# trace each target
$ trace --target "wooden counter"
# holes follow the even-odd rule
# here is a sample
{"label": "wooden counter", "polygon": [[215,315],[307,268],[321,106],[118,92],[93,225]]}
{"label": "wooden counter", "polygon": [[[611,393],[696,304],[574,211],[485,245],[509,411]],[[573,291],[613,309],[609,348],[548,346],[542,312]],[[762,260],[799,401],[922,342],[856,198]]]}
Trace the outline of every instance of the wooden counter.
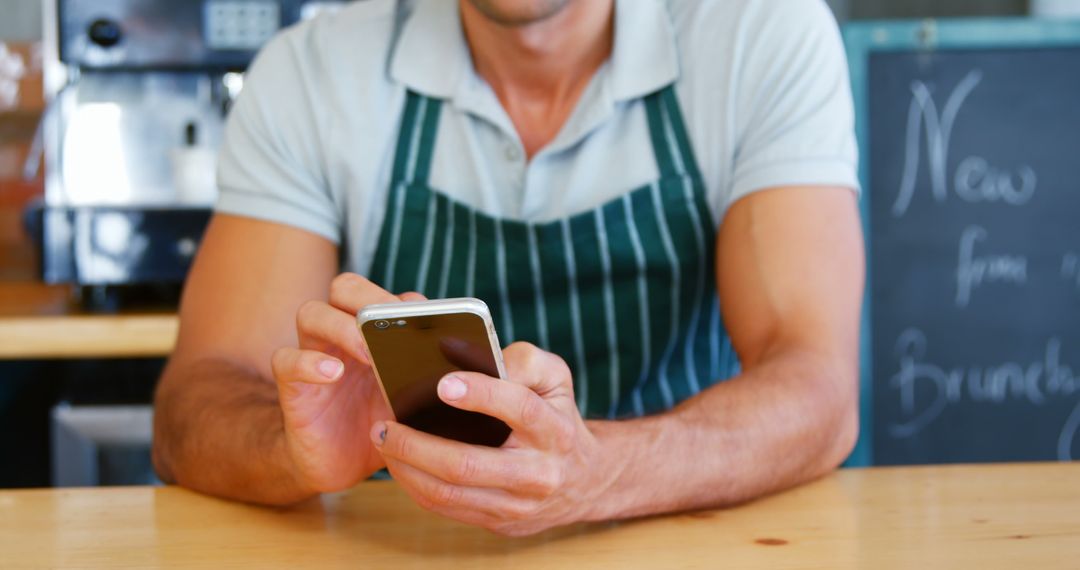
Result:
{"label": "wooden counter", "polygon": [[63,287],[51,287],[36,283],[0,283],[0,359],[99,358],[162,357],[172,352],[178,329],[178,317],[173,313],[127,313],[116,315],[92,315],[81,312],[71,304],[69,291]]}
{"label": "wooden counter", "polygon": [[0,559],[14,567],[150,568],[154,567],[357,568],[740,568],[918,568],[1035,569],[1080,567],[1080,464],[1026,465],[849,470],[795,491],[730,510],[681,515],[617,524],[570,527],[527,539],[506,539],[420,511],[393,482],[365,483],[348,493],[327,496],[292,509],[273,510],[225,502],[175,488],[134,488],[0,492]]}

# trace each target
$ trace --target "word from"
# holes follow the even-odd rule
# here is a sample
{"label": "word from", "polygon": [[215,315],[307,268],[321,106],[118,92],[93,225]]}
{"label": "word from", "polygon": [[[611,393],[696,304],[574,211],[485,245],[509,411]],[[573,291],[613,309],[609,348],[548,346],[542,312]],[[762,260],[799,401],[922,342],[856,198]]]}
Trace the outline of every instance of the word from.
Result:
{"label": "word from", "polygon": [[982,226],[968,226],[963,232],[960,241],[957,274],[957,288],[955,302],[957,307],[966,308],[970,301],[972,292],[984,283],[1007,283],[1022,285],[1028,282],[1028,261],[1025,256],[1013,255],[975,255],[975,245],[986,240],[989,234]]}

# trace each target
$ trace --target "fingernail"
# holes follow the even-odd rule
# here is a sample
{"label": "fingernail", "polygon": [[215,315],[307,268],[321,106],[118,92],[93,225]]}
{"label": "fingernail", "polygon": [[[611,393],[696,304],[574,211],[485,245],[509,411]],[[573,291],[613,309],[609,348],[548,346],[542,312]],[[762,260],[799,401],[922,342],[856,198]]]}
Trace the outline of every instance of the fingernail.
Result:
{"label": "fingernail", "polygon": [[385,442],[387,430],[386,424],[382,422],[377,422],[373,427],[371,433],[371,437],[374,444],[378,447],[382,445]]}
{"label": "fingernail", "polygon": [[465,397],[467,390],[467,386],[461,379],[455,376],[447,376],[440,382],[438,390],[443,399],[455,401]]}
{"label": "fingernail", "polygon": [[318,372],[328,379],[336,379],[341,373],[343,369],[343,365],[340,361],[334,360],[323,360],[318,365]]}

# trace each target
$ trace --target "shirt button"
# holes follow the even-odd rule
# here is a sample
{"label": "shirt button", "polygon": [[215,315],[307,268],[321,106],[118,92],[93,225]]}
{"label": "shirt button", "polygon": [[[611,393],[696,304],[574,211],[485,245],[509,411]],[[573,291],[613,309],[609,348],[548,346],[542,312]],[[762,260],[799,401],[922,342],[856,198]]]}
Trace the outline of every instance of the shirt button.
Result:
{"label": "shirt button", "polygon": [[516,162],[520,160],[522,156],[520,149],[515,145],[511,144],[507,144],[505,148],[505,155],[507,160],[512,162]]}

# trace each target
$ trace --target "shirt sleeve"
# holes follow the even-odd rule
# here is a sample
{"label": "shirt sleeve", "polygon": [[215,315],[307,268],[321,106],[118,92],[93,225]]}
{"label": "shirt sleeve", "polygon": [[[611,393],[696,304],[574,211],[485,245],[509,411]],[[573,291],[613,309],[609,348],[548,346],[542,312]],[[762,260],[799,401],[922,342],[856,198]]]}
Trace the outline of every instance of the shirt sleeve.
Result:
{"label": "shirt sleeve", "polygon": [[760,190],[788,186],[838,186],[858,190],[857,162],[858,153],[854,130],[854,116],[850,81],[842,40],[833,15],[823,0],[754,2],[744,31],[746,40],[735,100],[738,111],[736,148],[731,192],[725,208],[743,197]]}
{"label": "shirt sleeve", "polygon": [[217,212],[253,218],[291,226],[314,233],[340,245],[342,232],[342,215],[326,180],[319,128],[318,105],[313,92],[318,82],[307,76],[316,65],[302,60],[313,57],[314,49],[305,49],[306,31],[303,27],[287,31],[268,43],[256,59],[245,78],[245,86],[227,121],[217,174],[220,194],[216,207]]}

